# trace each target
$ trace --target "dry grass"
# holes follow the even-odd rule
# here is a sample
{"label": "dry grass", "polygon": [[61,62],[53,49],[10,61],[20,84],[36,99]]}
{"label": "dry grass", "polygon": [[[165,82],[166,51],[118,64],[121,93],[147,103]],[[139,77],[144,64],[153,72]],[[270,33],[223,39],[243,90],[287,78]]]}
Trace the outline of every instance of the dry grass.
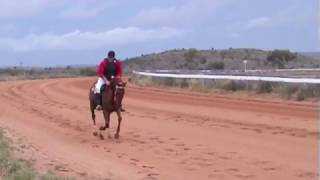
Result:
{"label": "dry grass", "polygon": [[0,179],[5,180],[35,180],[33,179],[42,180],[67,180],[71,178],[64,178],[58,177],[52,174],[53,173],[48,173],[40,175],[41,174],[36,173],[29,162],[21,160],[17,160],[13,158],[11,153],[12,149],[9,144],[9,143],[8,139],[4,136],[4,132],[0,130]]}
{"label": "dry grass", "polygon": [[2,130],[0,133],[0,176],[5,180],[32,180],[36,177],[34,172],[28,163],[23,161],[17,160],[12,159],[10,151],[11,150],[9,146],[8,142],[4,136]]}
{"label": "dry grass", "polygon": [[137,75],[132,75],[130,79],[135,84],[142,86],[170,87],[174,87],[192,90],[192,91],[205,92],[209,92],[218,90],[234,92],[242,91],[244,92],[260,94],[273,94],[284,99],[300,101],[317,98],[317,100],[320,96],[320,85],[298,84],[293,84],[279,83],[258,81],[244,81],[222,80],[215,80],[193,79],[177,79],[173,78],[153,77]]}
{"label": "dry grass", "polygon": [[24,80],[47,79],[56,78],[65,78],[80,77],[95,76],[96,74],[96,68],[94,67],[80,67],[78,68],[67,67],[63,68],[47,68],[27,69],[29,70],[21,69],[9,69],[11,68],[4,69],[0,69],[0,81],[5,81]]}

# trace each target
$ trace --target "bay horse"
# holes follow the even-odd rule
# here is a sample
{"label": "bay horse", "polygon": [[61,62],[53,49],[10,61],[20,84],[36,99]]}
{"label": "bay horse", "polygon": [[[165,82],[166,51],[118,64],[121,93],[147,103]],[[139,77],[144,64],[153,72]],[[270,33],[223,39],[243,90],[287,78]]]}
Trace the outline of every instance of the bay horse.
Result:
{"label": "bay horse", "polygon": [[[118,124],[116,133],[114,137],[117,139],[119,138],[120,128],[122,119],[121,110],[122,99],[123,99],[125,93],[125,89],[126,83],[125,83],[120,79],[116,78],[112,78],[109,85],[104,85],[101,89],[102,101],[102,110],[105,121],[105,125],[100,127],[99,131],[103,131],[107,129],[108,129],[108,134],[110,139],[111,136],[109,131],[110,123],[110,116],[112,112],[116,112],[118,119]],[[90,107],[93,123],[94,127],[96,124],[96,119],[95,110],[96,106],[94,90],[96,81],[90,89],[89,95]],[[103,139],[103,134],[99,133],[100,138]],[[94,135],[97,136],[97,132],[94,132]]]}

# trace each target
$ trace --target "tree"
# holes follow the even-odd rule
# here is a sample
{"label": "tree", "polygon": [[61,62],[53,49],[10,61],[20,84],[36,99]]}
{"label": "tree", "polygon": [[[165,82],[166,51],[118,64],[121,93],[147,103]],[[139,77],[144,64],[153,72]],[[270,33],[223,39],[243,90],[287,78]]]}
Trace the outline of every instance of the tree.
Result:
{"label": "tree", "polygon": [[222,70],[226,67],[223,66],[225,66],[224,62],[212,62],[210,63],[209,63],[208,67],[209,69]]}
{"label": "tree", "polygon": [[273,64],[271,65],[276,65],[280,68],[284,68],[284,63],[291,61],[295,59],[297,55],[293,53],[292,53],[288,50],[273,50],[275,51],[271,51],[267,57],[267,61],[271,63]]}
{"label": "tree", "polygon": [[207,61],[208,60],[204,57],[203,56],[200,60],[200,64],[205,64]]}
{"label": "tree", "polygon": [[188,61],[192,61],[197,58],[199,58],[199,56],[200,56],[198,51],[195,49],[191,49],[189,50],[185,53],[184,54],[184,58]]}

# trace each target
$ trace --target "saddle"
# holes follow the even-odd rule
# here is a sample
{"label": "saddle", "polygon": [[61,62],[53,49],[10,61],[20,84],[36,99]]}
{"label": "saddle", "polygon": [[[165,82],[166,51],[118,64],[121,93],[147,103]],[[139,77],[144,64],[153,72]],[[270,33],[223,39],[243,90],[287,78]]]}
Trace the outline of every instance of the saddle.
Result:
{"label": "saddle", "polygon": [[[120,83],[119,81],[115,87],[116,88],[110,88],[110,90],[112,89],[115,92],[112,92],[113,96],[111,103],[109,98],[109,105],[113,106],[116,105],[117,105],[117,109],[119,105],[122,112],[125,110],[122,107],[122,101],[124,93],[124,89],[126,85],[127,84],[121,81]],[[94,95],[91,102],[92,102],[95,107],[99,106],[97,105],[102,105],[103,98],[102,97],[103,94],[106,93],[106,90],[109,89],[108,87],[107,89],[107,85],[102,85],[101,89],[99,90],[102,91],[98,94],[95,93],[95,85],[93,85],[93,87],[91,89],[92,94]],[[121,99],[118,99],[119,98]]]}

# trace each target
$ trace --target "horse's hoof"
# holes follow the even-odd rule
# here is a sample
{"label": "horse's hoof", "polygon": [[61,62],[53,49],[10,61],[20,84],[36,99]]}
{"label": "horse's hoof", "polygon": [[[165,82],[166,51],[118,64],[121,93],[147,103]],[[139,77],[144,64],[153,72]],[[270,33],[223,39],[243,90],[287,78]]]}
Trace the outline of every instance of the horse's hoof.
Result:
{"label": "horse's hoof", "polygon": [[99,138],[102,140],[104,140],[104,136],[101,134],[100,133]]}
{"label": "horse's hoof", "polygon": [[97,132],[93,132],[93,136],[98,136],[98,133]]}
{"label": "horse's hoof", "polygon": [[100,130],[103,131],[106,129],[106,128],[102,126],[101,128],[100,126]]}
{"label": "horse's hoof", "polygon": [[119,139],[120,135],[119,137],[119,134],[115,134],[114,138],[117,139]]}

